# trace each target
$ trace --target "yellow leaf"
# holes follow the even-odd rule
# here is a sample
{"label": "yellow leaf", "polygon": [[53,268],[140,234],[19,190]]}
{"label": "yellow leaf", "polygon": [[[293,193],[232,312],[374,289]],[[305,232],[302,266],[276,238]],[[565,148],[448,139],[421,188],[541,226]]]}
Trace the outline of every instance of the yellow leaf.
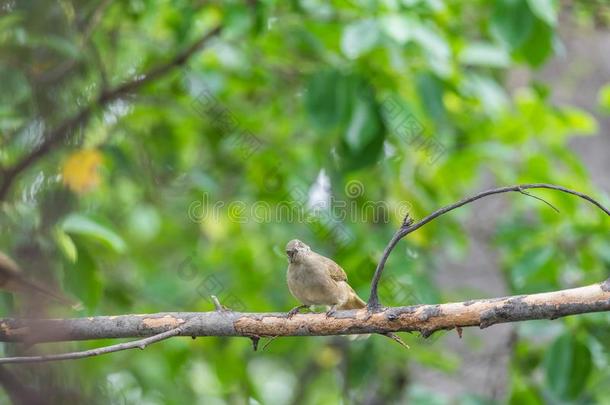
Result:
{"label": "yellow leaf", "polygon": [[102,162],[102,155],[97,149],[84,149],[75,152],[70,155],[64,164],[62,168],[63,183],[76,193],[82,194],[87,192],[96,187],[99,183],[100,179],[98,171],[98,167]]}

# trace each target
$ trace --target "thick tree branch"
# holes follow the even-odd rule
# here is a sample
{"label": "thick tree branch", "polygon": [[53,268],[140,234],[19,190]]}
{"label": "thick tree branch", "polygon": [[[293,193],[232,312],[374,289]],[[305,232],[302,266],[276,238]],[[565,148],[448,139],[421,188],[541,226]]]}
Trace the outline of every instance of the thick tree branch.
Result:
{"label": "thick tree branch", "polygon": [[600,203],[588,195],[558,185],[539,183],[534,184],[526,184],[510,186],[492,189],[484,191],[437,210],[419,221],[415,222],[411,219],[409,215],[404,219],[402,226],[398,229],[389,242],[384,251],[375,271],[371,284],[371,288],[368,305],[369,311],[377,311],[381,309],[378,294],[378,285],[386,262],[390,254],[399,241],[410,233],[416,230],[435,219],[448,212],[484,197],[496,194],[511,192],[519,192],[528,196],[541,200],[556,210],[557,209],[544,200],[525,192],[526,189],[549,189],[559,191],[579,197],[589,202],[597,207],[610,216],[610,210],[606,208]]}
{"label": "thick tree branch", "polygon": [[167,62],[153,68],[149,72],[139,75],[134,79],[112,89],[104,91],[98,96],[96,100],[54,128],[44,134],[43,141],[24,156],[12,166],[4,169],[0,181],[0,201],[4,200],[10,188],[17,176],[64,141],[69,139],[75,129],[84,125],[88,120],[96,108],[102,107],[120,98],[165,75],[175,68],[184,65],[188,59],[205,45],[212,38],[218,35],[221,31],[222,26],[218,26],[208,32],[184,51],[179,53]]}
{"label": "thick tree branch", "polygon": [[485,328],[498,323],[514,322],[537,319],[553,319],[570,315],[604,311],[610,311],[610,279],[604,282],[584,287],[545,293],[432,305],[420,305],[387,308],[372,314],[367,309],[340,311],[328,318],[325,314],[298,314],[291,318],[285,313],[241,313],[224,310],[211,312],[183,312],[95,317],[68,319],[0,319],[0,341],[31,343],[153,336],[149,340],[142,340],[84,352],[47,356],[35,356],[28,360],[10,359],[1,359],[0,363],[47,361],[88,357],[141,346],[173,336],[230,336],[251,338],[293,336],[317,336],[418,331],[426,338],[436,331],[475,326]]}

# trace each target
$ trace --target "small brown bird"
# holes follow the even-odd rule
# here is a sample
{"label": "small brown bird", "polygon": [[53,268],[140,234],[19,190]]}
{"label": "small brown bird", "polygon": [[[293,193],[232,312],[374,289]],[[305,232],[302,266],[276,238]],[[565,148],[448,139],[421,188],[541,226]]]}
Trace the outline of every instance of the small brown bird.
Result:
{"label": "small brown bird", "polygon": [[[336,310],[344,310],[365,308],[366,304],[356,293],[348,283],[345,271],[334,261],[312,251],[310,247],[298,239],[287,242],[286,251],[289,262],[287,273],[287,281],[290,292],[295,298],[303,304],[294,308],[288,313],[288,318],[292,317],[302,309],[315,305],[326,305],[331,307],[326,313],[327,316],[332,316]],[[410,348],[395,333],[389,332],[383,334],[406,348]],[[370,335],[359,335],[366,338]]]}
{"label": "small brown bird", "polygon": [[313,252],[309,246],[299,240],[295,239],[287,243],[286,250],[289,262],[287,273],[287,281],[290,292],[302,305],[290,311],[289,316],[296,314],[300,309],[315,305],[325,305],[330,306],[327,316],[332,315],[337,309],[357,309],[366,307],[366,303],[360,298],[348,283],[345,271],[333,260]]}
{"label": "small brown bird", "polygon": [[12,292],[33,294],[34,293],[43,296],[76,308],[80,305],[51,290],[25,278],[19,266],[9,257],[0,251],[0,289]]}

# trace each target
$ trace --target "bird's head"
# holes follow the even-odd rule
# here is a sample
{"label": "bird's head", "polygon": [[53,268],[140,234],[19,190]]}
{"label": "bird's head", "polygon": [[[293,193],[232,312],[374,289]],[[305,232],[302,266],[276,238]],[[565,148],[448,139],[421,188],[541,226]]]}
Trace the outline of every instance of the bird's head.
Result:
{"label": "bird's head", "polygon": [[299,261],[301,257],[311,251],[310,247],[301,241],[297,239],[293,239],[287,243],[286,248],[286,252],[288,259],[290,263],[294,263]]}

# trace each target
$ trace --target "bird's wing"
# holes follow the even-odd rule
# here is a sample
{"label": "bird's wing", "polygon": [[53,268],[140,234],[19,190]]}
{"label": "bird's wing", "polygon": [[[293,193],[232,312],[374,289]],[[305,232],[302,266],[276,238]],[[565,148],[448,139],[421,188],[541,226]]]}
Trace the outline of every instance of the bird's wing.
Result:
{"label": "bird's wing", "polygon": [[343,269],[336,263],[332,260],[326,257],[320,255],[320,257],[326,266],[328,270],[329,274],[333,280],[338,281],[347,281],[347,275]]}

